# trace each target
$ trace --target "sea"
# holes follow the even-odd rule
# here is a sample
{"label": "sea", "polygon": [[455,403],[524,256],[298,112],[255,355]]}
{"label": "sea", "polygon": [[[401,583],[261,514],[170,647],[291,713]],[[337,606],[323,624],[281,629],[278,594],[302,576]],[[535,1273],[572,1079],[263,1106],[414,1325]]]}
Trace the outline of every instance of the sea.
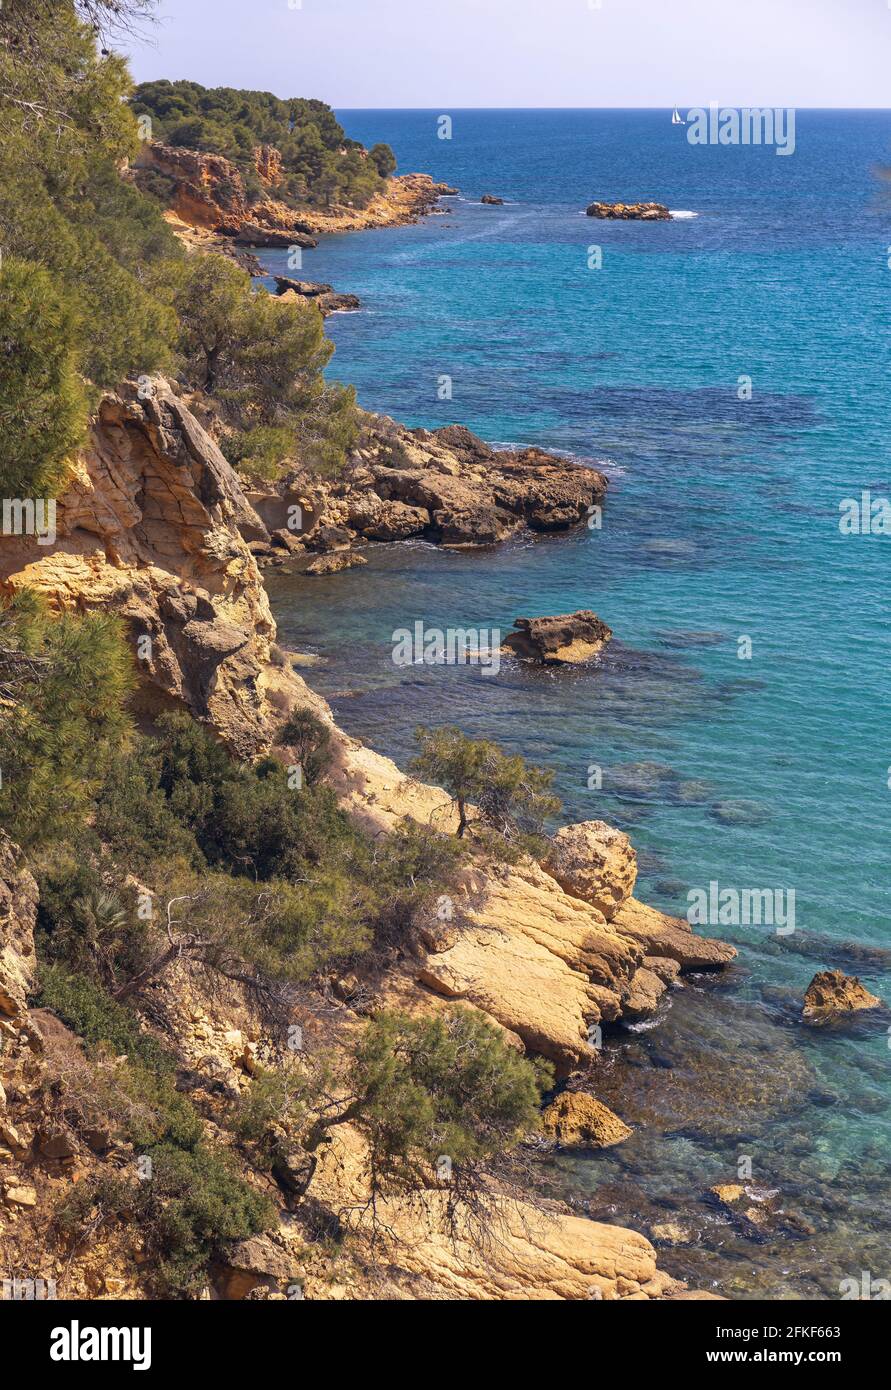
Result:
{"label": "sea", "polygon": [[[604,819],[629,832],[639,855],[638,898],[682,917],[698,890],[769,890],[775,920],[748,924],[732,913],[699,929],[737,945],[738,961],[722,976],[694,976],[667,997],[656,1020],[608,1032],[589,1084],[635,1131],[614,1149],[547,1158],[546,1189],[586,1214],[657,1235],[663,1268],[731,1298],[820,1299],[880,1295],[891,1274],[891,1018],[880,1013],[842,1032],[803,1026],[801,998],[815,971],[840,967],[890,1002],[891,628],[888,621],[891,539],[883,522],[891,492],[891,181],[891,111],[796,111],[793,152],[769,145],[695,145],[667,110],[339,110],[349,137],[392,144],[402,171],[424,171],[460,190],[416,225],[325,237],[295,271],[283,251],[263,251],[266,267],[359,294],[363,308],[327,320],[336,351],[328,376],[355,384],[362,406],[430,430],[458,421],[495,446],[537,445],[602,469],[611,481],[602,516],[566,534],[523,536],[494,550],[447,551],[419,541],[370,548],[367,565],[319,581],[269,570],[268,584],[283,644],[319,656],[306,678],[329,699],[340,725],[406,766],[417,725],[455,724],[553,770],[565,820]],[[474,667],[394,666],[393,631],[415,625],[510,630],[515,618],[593,609],[616,634],[597,665],[543,671],[506,659],[496,674]],[[593,201],[661,201],[673,211],[669,222],[599,221],[584,215]],[[730,1216],[708,1189],[739,1181],[746,1189],[742,1215]]]}

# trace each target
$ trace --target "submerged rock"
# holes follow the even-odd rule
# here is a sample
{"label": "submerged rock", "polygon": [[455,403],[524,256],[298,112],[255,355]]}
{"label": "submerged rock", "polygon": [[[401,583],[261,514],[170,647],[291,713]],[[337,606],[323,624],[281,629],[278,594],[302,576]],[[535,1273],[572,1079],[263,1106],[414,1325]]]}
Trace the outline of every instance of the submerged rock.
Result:
{"label": "submerged rock", "polygon": [[553,1135],[561,1145],[591,1148],[604,1148],[620,1143],[631,1135],[632,1130],[606,1106],[588,1093],[564,1091],[545,1108],[542,1117],[545,1131]]}
{"label": "submerged rock", "polygon": [[509,633],[504,642],[504,647],[519,657],[547,664],[560,663],[579,663],[587,661],[599,653],[612,636],[612,630],[590,610],[579,610],[574,613],[534,618],[519,618],[514,621],[515,632]]}
{"label": "submerged rock", "polygon": [[367,564],[367,560],[362,556],[352,551],[337,551],[321,555],[309,564],[304,571],[305,575],[320,576],[335,573],[353,567]]}
{"label": "submerged rock", "polygon": [[813,978],[805,994],[802,1015],[805,1022],[815,1026],[821,1026],[856,1012],[880,1008],[884,1001],[872,994],[862,985],[858,977],[845,976],[840,970],[818,972]]}

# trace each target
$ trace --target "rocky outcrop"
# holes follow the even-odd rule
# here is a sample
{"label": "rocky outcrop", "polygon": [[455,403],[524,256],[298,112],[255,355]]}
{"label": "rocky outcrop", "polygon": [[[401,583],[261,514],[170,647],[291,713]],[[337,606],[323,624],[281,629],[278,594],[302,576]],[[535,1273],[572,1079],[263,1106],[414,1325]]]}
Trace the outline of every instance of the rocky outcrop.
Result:
{"label": "rocky outcrop", "polygon": [[481,197],[480,202],[485,205],[500,206],[504,204],[504,199],[494,195],[486,194]]}
{"label": "rocky outcrop", "polygon": [[320,234],[412,223],[433,210],[439,198],[455,191],[423,174],[406,174],[389,179],[383,191],[373,196],[365,207],[335,206],[324,209],[305,207],[295,210],[273,196],[281,175],[281,155],[275,147],[261,146],[254,150],[255,172],[268,191],[256,198],[248,196],[240,168],[224,156],[146,141],[134,161],[131,174],[138,186],[165,196],[174,217],[187,225],[245,245],[280,247],[295,246],[314,247]]}
{"label": "rocky outcrop", "polygon": [[335,292],[332,286],[328,284],[297,280],[288,277],[274,276],[278,296],[288,302],[313,302],[325,318],[336,312],[356,311],[362,306],[359,297],[353,294]]}
{"label": "rocky outcrop", "polygon": [[335,525],[367,540],[390,541],[419,536],[444,546],[465,547],[497,544],[526,527],[536,531],[560,531],[585,521],[605,496],[608,482],[604,474],[537,449],[495,450],[465,428],[456,425],[433,431],[405,428],[386,417],[366,415],[360,439],[343,474],[333,483],[295,470],[264,496],[251,493],[251,501],[272,527],[272,517],[283,518],[291,499],[312,500],[301,534],[308,542],[314,526]]}
{"label": "rocky outcrop", "polygon": [[588,821],[562,827],[553,838],[548,856],[542,865],[567,892],[599,909],[607,920],[611,920],[620,906],[633,892],[637,874],[637,856],[626,834],[602,821]]}
{"label": "rocky outcrop", "polygon": [[666,958],[676,961],[682,970],[692,971],[719,968],[729,964],[737,955],[736,948],[720,940],[695,935],[687,920],[668,916],[630,897],[615,912],[610,925],[621,935],[640,944],[648,958]]}
{"label": "rocky outcrop", "polygon": [[449,1189],[429,1189],[412,1198],[401,1196],[378,1197],[373,1212],[368,1201],[367,1168],[360,1136],[347,1125],[335,1133],[317,1169],[309,1192],[321,1205],[347,1211],[344,1220],[359,1244],[370,1241],[373,1221],[378,1244],[378,1261],[415,1277],[415,1296],[468,1300],[655,1300],[682,1290],[684,1286],[657,1269],[655,1252],[648,1239],[632,1231],[575,1216],[554,1204],[542,1206],[494,1192],[486,1199],[488,1238],[482,1241],[471,1219],[459,1216],[456,1224],[449,1221]]}
{"label": "rocky outcrop", "polygon": [[588,216],[600,219],[617,220],[670,220],[671,215],[667,206],[654,202],[627,204],[620,202],[616,203],[594,202],[585,209]]}
{"label": "rocky outcrop", "polygon": [[576,664],[588,661],[597,655],[612,637],[612,630],[590,610],[580,610],[574,613],[535,618],[516,618],[513,631],[504,640],[504,648],[521,658],[544,664]]}
{"label": "rocky outcrop", "polygon": [[302,573],[311,576],[322,576],[340,572],[346,569],[367,564],[367,560],[362,556],[350,551],[338,551],[330,553],[323,554],[311,562]]}
{"label": "rocky outcrop", "polygon": [[583,1091],[564,1091],[544,1109],[542,1119],[545,1132],[554,1137],[562,1147],[606,1148],[619,1143],[631,1136],[632,1130],[606,1106],[592,1096]]}
{"label": "rocky outcrop", "polygon": [[804,1021],[814,1026],[822,1026],[833,1023],[857,1013],[883,1007],[883,1001],[877,996],[870,993],[861,983],[858,977],[847,976],[839,970],[817,972],[811,981],[805,994],[802,1015]]}
{"label": "rocky outcrop", "polygon": [[275,626],[248,539],[269,540],[265,526],[244,495],[237,476],[193,414],[165,382],[157,380],[141,400],[135,390],[103,398],[69,485],[57,504],[57,543],[50,549],[27,537],[5,541],[0,554],[0,583],[5,588],[34,587],[59,609],[100,609],[118,613],[128,626],[141,679],[136,711],[148,718],[180,704],[213,725],[237,754],[250,757],[266,747],[277,724],[288,673],[269,665]]}

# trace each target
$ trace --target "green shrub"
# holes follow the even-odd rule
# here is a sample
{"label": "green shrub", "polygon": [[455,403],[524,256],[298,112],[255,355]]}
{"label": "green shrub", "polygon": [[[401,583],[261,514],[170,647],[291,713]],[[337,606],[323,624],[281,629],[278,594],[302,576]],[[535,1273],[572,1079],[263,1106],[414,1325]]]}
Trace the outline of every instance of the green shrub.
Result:
{"label": "green shrub", "polygon": [[0,822],[19,843],[26,847],[78,830],[102,782],[109,760],[127,743],[131,726],[124,704],[134,684],[133,664],[118,617],[103,613],[52,615],[34,595],[21,591],[13,599],[0,601],[0,683],[9,701],[0,725],[0,763],[3,773],[0,795]]}
{"label": "green shrub", "polygon": [[85,390],[77,374],[77,338],[82,328],[76,301],[41,268],[6,253],[0,269],[0,453],[0,492],[4,498],[44,498],[55,497],[66,474],[66,461],[85,436],[88,404]]}

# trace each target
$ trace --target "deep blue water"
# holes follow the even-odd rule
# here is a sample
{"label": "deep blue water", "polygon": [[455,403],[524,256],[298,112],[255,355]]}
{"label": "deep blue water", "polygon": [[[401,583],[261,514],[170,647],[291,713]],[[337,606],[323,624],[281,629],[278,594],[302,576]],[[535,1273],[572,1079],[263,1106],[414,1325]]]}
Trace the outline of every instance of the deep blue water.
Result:
{"label": "deep blue water", "polygon": [[[762,148],[691,146],[663,111],[455,111],[452,141],[437,139],[437,112],[339,112],[349,136],[392,143],[403,170],[420,169],[460,187],[448,213],[415,226],[328,238],[304,259],[304,275],[360,294],[364,310],[327,321],[338,351],[330,375],[356,383],[362,405],[429,428],[459,420],[493,443],[534,443],[602,464],[612,479],[602,530],[514,542],[490,553],[450,553],[415,544],[371,550],[368,567],[318,582],[278,575],[269,582],[284,641],[324,655],[310,679],[331,698],[341,724],[405,763],[416,724],[455,722],[553,768],[570,819],[603,817],[629,830],[641,856],[639,897],[683,914],[690,886],[794,888],[798,931],[781,940],[769,928],[723,928],[741,948],[740,965],[718,991],[679,993],[661,1028],[638,1035],[632,1046],[690,1057],[713,1030],[707,1054],[727,1053],[711,1106],[725,1106],[724,1125],[681,1124],[670,1106],[618,1151],[559,1165],[561,1189],[639,1227],[648,1208],[694,1211],[703,1184],[734,1179],[739,1155],[759,1149],[754,1173],[809,1213],[817,1234],[788,1250],[700,1234],[696,1255],[668,1250],[662,1262],[734,1293],[833,1296],[839,1279],[867,1268],[877,1279],[890,1218],[887,1169],[891,1060],[887,1034],[816,1040],[796,1025],[794,1005],[817,968],[838,962],[859,969],[849,943],[891,948],[888,905],[890,537],[840,535],[838,502],[865,489],[891,495],[888,299],[891,292],[891,191],[877,171],[891,156],[891,112],[798,112],[793,156]],[[616,643],[599,669],[540,674],[507,662],[496,679],[468,669],[396,670],[390,659],[392,630],[415,622],[509,628],[516,616],[569,611],[590,606],[614,628]],[[656,224],[595,222],[582,214],[592,199],[656,199],[693,216]],[[734,1068],[787,1077],[787,1090],[734,1113]],[[891,956],[858,963],[863,982],[891,1000]],[[453,400],[436,399],[440,375],[452,376]],[[602,790],[587,790],[590,765],[603,767]],[[486,191],[508,199],[504,208],[479,205]],[[738,399],[739,377],[752,378],[752,400]],[[602,269],[588,269],[590,246],[602,248]],[[263,252],[270,269],[284,269],[284,253]],[[752,638],[751,660],[737,656],[741,636]]]}

